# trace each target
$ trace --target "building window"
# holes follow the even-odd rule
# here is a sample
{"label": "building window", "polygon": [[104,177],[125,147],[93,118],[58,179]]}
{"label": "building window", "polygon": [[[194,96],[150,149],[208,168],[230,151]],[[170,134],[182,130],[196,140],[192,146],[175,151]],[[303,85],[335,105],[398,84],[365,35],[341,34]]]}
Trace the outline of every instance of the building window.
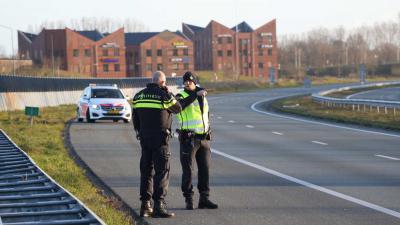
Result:
{"label": "building window", "polygon": [[261,48],[258,52],[258,54],[259,56],[263,56],[263,50]]}
{"label": "building window", "polygon": [[184,70],[189,70],[189,63],[184,63]]}
{"label": "building window", "polygon": [[243,55],[245,56],[249,55],[248,54],[247,50],[243,50]]}
{"label": "building window", "polygon": [[152,64],[146,64],[146,70],[148,71],[152,71]]}
{"label": "building window", "polygon": [[272,56],[272,49],[268,49],[268,56]]}
{"label": "building window", "polygon": [[222,37],[218,37],[217,40],[218,44],[222,44]]}
{"label": "building window", "polygon": [[243,67],[246,69],[249,67],[248,63],[244,62],[246,63],[243,63]]}
{"label": "building window", "polygon": [[157,64],[157,70],[161,71],[162,69],[163,71],[163,64]]}
{"label": "building window", "polygon": [[173,49],[173,56],[178,56],[178,49]]}
{"label": "building window", "polygon": [[73,55],[74,57],[78,57],[79,55],[79,50],[77,49],[73,49]]}
{"label": "building window", "polygon": [[258,63],[258,68],[260,68],[260,69],[264,68],[264,67],[263,63]]}
{"label": "building window", "polygon": [[272,43],[273,37],[272,36],[268,36],[268,42],[271,43]]}
{"label": "building window", "polygon": [[103,71],[105,72],[109,72],[109,65],[107,64],[103,64]]}
{"label": "building window", "polygon": [[90,49],[85,49],[84,53],[86,57],[90,57],[91,56],[91,52]]}
{"label": "building window", "polygon": [[129,58],[133,58],[133,53],[131,52],[128,53]]}
{"label": "building window", "polygon": [[108,49],[103,49],[102,52],[103,57],[104,56],[108,56]]}
{"label": "building window", "polygon": [[227,37],[227,43],[230,44],[232,43],[232,37]]}
{"label": "building window", "polygon": [[249,42],[249,40],[247,39],[240,39],[240,44],[243,45],[247,45]]}
{"label": "building window", "polygon": [[177,63],[175,63],[172,65],[172,69],[175,70],[179,70],[179,64]]}
{"label": "building window", "polygon": [[157,56],[162,56],[162,49],[158,49],[157,52]]}
{"label": "building window", "polygon": [[146,56],[148,57],[152,56],[152,52],[151,49],[147,49],[146,52]]}
{"label": "building window", "polygon": [[227,56],[232,56],[232,50],[227,50]]}
{"label": "building window", "polygon": [[116,72],[120,71],[120,64],[114,64],[114,71],[116,71]]}
{"label": "building window", "polygon": [[114,48],[114,56],[119,56],[120,54],[120,49],[118,48]]}
{"label": "building window", "polygon": [[139,70],[139,65],[135,65],[134,68],[135,66],[135,72],[138,72]]}
{"label": "building window", "polygon": [[218,57],[223,57],[223,51],[222,50],[218,50],[217,55],[218,53]]}
{"label": "building window", "polygon": [[136,50],[134,54],[135,56],[135,58],[137,58],[139,54]]}
{"label": "building window", "polygon": [[183,49],[183,54],[184,56],[188,56],[189,55],[188,52],[189,52],[188,49]]}

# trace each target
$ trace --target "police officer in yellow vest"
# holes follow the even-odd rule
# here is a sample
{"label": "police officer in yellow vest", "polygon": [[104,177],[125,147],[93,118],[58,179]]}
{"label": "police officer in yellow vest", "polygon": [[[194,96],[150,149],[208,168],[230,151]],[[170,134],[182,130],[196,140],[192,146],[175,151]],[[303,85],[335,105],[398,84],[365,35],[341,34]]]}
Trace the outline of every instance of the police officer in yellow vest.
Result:
{"label": "police officer in yellow vest", "polygon": [[209,170],[211,158],[210,139],[209,106],[205,95],[208,93],[203,89],[195,85],[197,81],[194,75],[188,71],[183,75],[184,89],[181,93],[175,95],[182,107],[182,111],[177,116],[179,127],[178,131],[180,144],[180,158],[182,169],[182,182],[181,187],[186,204],[186,209],[190,210],[194,210],[193,201],[193,195],[194,195],[192,182],[193,160],[196,159],[198,170],[198,188],[200,195],[198,206],[201,209],[215,209],[219,206],[209,200]]}
{"label": "police officer in yellow vest", "polygon": [[[168,212],[165,202],[169,181],[170,157],[169,142],[171,131],[172,116],[171,113],[179,113],[181,110],[181,106],[169,91],[166,85],[166,78],[164,73],[160,71],[156,71],[153,75],[153,82],[148,84],[146,88],[140,91],[134,96],[133,103],[133,120],[134,128],[140,140],[142,151],[140,162],[140,199],[142,202],[140,212],[140,217],[147,217],[149,216],[161,218],[165,218],[174,217],[173,213]],[[151,197],[154,201],[154,210],[151,206]],[[153,177],[153,171],[155,172]]]}

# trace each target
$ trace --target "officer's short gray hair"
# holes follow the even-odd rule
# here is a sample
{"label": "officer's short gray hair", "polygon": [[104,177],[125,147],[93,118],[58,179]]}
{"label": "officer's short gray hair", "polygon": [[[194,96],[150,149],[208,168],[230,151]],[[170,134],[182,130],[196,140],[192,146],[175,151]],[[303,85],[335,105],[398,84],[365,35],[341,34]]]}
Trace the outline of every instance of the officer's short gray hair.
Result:
{"label": "officer's short gray hair", "polygon": [[153,75],[152,81],[154,82],[152,83],[156,83],[161,84],[159,83],[164,82],[166,81],[166,77],[164,73],[165,72],[160,71],[156,71]]}

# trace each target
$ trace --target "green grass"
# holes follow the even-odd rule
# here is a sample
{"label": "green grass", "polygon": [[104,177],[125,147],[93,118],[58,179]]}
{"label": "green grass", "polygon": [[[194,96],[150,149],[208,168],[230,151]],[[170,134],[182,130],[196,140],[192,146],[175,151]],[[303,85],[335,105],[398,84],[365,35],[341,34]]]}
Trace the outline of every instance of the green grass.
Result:
{"label": "green grass", "polygon": [[34,119],[34,126],[30,126],[29,119],[25,116],[23,111],[0,112],[0,129],[4,130],[20,148],[27,152],[40,167],[61,185],[72,193],[89,207],[93,211],[108,224],[121,225],[131,225],[135,223],[128,214],[120,210],[120,202],[103,195],[101,190],[93,186],[86,176],[84,170],[75,163],[64,146],[63,131],[68,120],[75,116],[75,106],[71,105],[64,105],[57,107],[40,108],[40,116]]}
{"label": "green grass", "polygon": [[388,114],[385,114],[381,107],[379,114],[375,108],[371,111],[368,110],[370,109],[367,105],[365,113],[362,105],[359,112],[357,108],[353,111],[352,107],[349,106],[344,108],[338,107],[328,107],[328,106],[313,102],[310,96],[302,97],[295,97],[279,100],[272,103],[269,108],[277,111],[287,113],[323,119],[327,119],[332,121],[355,124],[373,127],[396,130],[400,130],[400,110],[397,110],[395,115],[392,109],[388,110]]}

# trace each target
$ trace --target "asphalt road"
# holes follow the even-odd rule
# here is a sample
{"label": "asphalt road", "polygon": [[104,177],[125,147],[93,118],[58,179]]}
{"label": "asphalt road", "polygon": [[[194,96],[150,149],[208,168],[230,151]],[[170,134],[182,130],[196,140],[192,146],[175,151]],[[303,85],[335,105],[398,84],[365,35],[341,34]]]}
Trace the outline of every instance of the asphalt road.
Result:
{"label": "asphalt road", "polygon": [[[178,147],[176,138],[171,142],[172,158],[171,164],[170,187],[167,199],[169,209],[178,215],[173,219],[145,219],[149,224],[225,224],[229,225],[242,224],[294,224],[298,225],[323,224],[372,224],[400,224],[400,153],[398,149],[400,142],[400,134],[373,130],[366,131],[357,127],[350,128],[316,122],[310,122],[264,113],[263,103],[252,105],[262,100],[289,95],[310,92],[310,89],[294,88],[209,96],[214,134],[211,176],[211,199],[217,202],[221,208],[214,210],[184,210],[184,200],[180,191],[180,178],[181,174]],[[78,153],[98,176],[106,183],[135,210],[139,210],[139,166],[140,148],[134,137],[131,124],[100,122],[95,124],[75,123],[70,128],[71,141]]]}
{"label": "asphalt road", "polygon": [[367,91],[361,92],[348,96],[347,98],[352,99],[368,99],[377,100],[396,101],[400,101],[400,87],[389,87],[391,88],[386,88],[374,90]]}

